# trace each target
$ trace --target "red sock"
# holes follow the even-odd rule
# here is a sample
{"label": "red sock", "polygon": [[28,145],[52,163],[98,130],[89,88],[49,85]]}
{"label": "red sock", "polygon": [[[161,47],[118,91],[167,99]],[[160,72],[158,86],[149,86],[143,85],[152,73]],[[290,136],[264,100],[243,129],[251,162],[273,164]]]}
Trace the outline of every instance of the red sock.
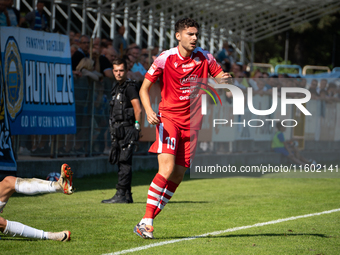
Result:
{"label": "red sock", "polygon": [[147,200],[146,211],[144,216],[143,219],[154,219],[155,210],[156,210],[165,188],[167,184],[167,180],[161,175],[157,173],[152,182],[149,188]]}
{"label": "red sock", "polygon": [[167,184],[162,195],[160,202],[157,207],[154,214],[153,218],[155,218],[161,211],[171,198],[176,190],[179,184],[177,184],[169,180],[167,180]]}

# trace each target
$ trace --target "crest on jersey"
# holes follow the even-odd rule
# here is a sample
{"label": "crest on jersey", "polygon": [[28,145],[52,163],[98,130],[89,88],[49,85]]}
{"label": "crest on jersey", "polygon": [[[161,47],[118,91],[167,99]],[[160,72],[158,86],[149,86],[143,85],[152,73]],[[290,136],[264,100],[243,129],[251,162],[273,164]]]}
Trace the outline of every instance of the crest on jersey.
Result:
{"label": "crest on jersey", "polygon": [[175,62],[174,63],[175,68],[177,68],[178,64],[179,63]]}
{"label": "crest on jersey", "polygon": [[6,92],[6,96],[7,110],[11,119],[14,120],[22,108],[23,101],[24,95],[24,84],[23,69],[20,55],[17,43],[13,37],[9,37],[6,44],[4,55],[5,55],[4,62],[4,76]]}

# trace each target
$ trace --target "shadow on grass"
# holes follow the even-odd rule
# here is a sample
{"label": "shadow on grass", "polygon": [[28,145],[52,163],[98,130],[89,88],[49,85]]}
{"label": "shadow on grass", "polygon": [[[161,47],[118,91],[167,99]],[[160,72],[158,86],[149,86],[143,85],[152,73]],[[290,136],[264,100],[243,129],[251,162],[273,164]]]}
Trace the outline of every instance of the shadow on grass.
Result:
{"label": "shadow on grass", "polygon": [[18,237],[2,236],[0,236],[0,240],[3,241],[16,241],[21,242],[26,241],[24,242],[31,241],[40,241],[37,239],[26,238]]}
{"label": "shadow on grass", "polygon": [[[83,178],[79,179],[73,179],[74,185],[72,185],[76,188],[76,192],[84,191],[99,190],[109,189],[113,190],[113,195],[115,192],[115,188],[118,181],[118,176],[117,172],[109,173],[104,174],[87,176]],[[132,179],[132,188],[138,186],[150,185],[158,170],[146,170],[140,171],[133,172]],[[189,174],[186,174],[183,181],[187,181],[191,180]]]}
{"label": "shadow on grass", "polygon": [[[274,233],[265,233],[263,234],[238,234],[222,235],[210,236],[212,235],[202,236],[197,236],[189,237],[189,238],[209,238],[207,239],[214,238],[227,238],[246,237],[258,237],[262,236],[267,237],[275,237],[279,236],[283,237],[300,236],[312,236],[324,238],[329,238],[331,237],[323,234],[311,233],[284,233],[280,234]],[[175,237],[157,238],[157,240],[158,240],[165,239],[163,240],[172,239],[183,239],[188,237],[178,236],[173,236]]]}
{"label": "shadow on grass", "polygon": [[183,204],[190,203],[211,203],[208,201],[171,201],[171,200],[167,203],[172,204],[170,203],[174,204],[178,204],[183,203]]}

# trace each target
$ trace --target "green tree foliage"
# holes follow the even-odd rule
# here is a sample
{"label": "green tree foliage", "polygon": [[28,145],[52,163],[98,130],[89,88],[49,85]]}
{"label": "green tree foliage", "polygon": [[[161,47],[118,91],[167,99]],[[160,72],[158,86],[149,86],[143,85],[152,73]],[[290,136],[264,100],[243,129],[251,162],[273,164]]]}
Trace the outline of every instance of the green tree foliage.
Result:
{"label": "green tree foliage", "polygon": [[[289,47],[288,58],[290,62],[301,66],[308,65],[316,65],[333,67],[333,66],[340,66],[340,12],[325,16],[316,20],[304,23],[289,30]],[[286,32],[281,33],[258,42],[255,45],[255,62],[269,63],[274,61],[281,62],[284,56],[285,46]]]}

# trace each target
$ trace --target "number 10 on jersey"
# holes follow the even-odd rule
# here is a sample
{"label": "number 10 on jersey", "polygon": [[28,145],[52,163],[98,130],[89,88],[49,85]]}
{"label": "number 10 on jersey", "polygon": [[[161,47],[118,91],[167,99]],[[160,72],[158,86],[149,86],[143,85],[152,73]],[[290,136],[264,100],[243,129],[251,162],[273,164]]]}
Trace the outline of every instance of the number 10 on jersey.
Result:
{"label": "number 10 on jersey", "polygon": [[167,149],[172,148],[170,149],[175,150],[176,140],[176,138],[172,137],[173,138],[167,137],[165,138],[167,142]]}

